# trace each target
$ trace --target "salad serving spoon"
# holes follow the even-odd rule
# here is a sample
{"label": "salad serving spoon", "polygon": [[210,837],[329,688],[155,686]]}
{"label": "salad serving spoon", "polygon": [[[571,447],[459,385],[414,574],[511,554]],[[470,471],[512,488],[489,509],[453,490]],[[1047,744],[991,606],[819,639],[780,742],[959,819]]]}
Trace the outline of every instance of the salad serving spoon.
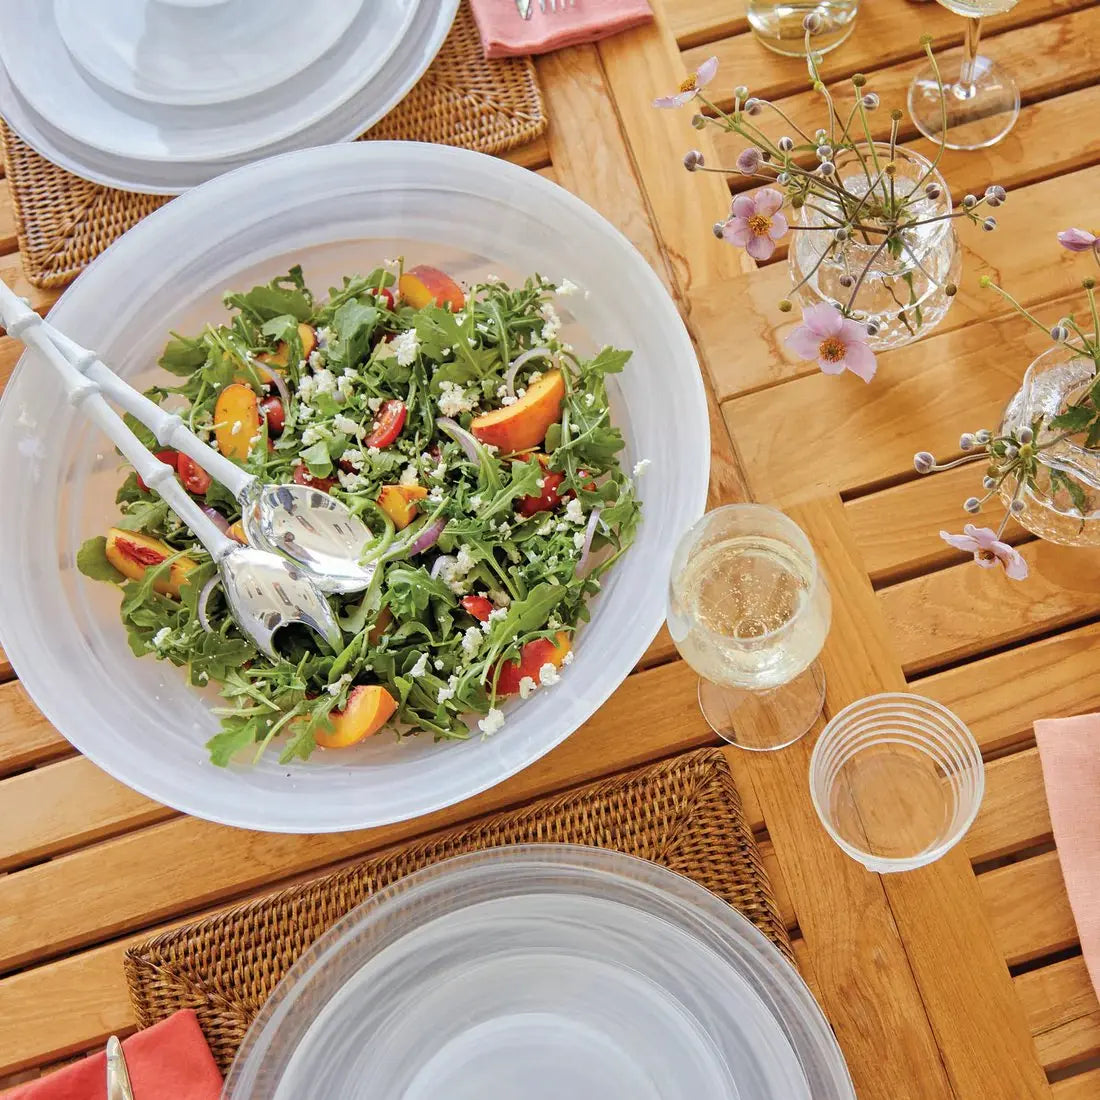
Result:
{"label": "salad serving spoon", "polygon": [[[286,556],[311,574],[323,592],[347,594],[367,589],[373,576],[376,565],[359,561],[373,536],[363,521],[339,501],[317,488],[296,484],[265,484],[198,438],[176,414],[166,411],[123,381],[92,352],[41,319],[34,329],[43,338],[33,346],[46,354],[43,342],[51,342],[75,371],[152,431],[160,445],[182,452],[230,491],[242,509],[242,526],[250,545]],[[14,338],[13,323],[23,331],[31,331],[18,319],[34,312],[0,280],[0,318]]]}
{"label": "salad serving spoon", "polygon": [[10,336],[39,351],[58,372],[70,402],[106,433],[145,483],[158,493],[201,542],[216,565],[230,613],[243,634],[274,661],[280,659],[274,647],[274,635],[282,627],[296,622],[317,633],[336,652],[342,647],[342,633],[328,599],[311,574],[295,562],[261,546],[243,545],[227,536],[188,495],[170,467],[151,454],[103,397],[101,383],[80,370],[50,337],[44,320],[0,282],[0,317]]}

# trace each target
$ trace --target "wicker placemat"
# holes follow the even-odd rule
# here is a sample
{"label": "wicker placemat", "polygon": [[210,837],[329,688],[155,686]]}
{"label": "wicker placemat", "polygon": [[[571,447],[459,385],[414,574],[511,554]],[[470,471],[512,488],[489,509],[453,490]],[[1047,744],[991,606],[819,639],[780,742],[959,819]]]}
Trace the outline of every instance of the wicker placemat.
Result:
{"label": "wicker placemat", "polygon": [[[413,140],[454,145],[493,154],[525,144],[543,133],[547,124],[532,62],[527,58],[485,60],[473,16],[464,1],[442,49],[421,80],[395,109],[363,135],[363,139]],[[120,191],[86,181],[53,164],[31,149],[0,120],[6,173],[11,186],[19,244],[26,277],[40,288],[64,286],[120,235],[169,199]]]}
{"label": "wicker placemat", "polygon": [[706,749],[574,790],[348,867],[337,872],[166,933],[127,951],[124,967],[139,1027],[147,1027],[183,1008],[195,1009],[220,1069],[227,1070],[252,1019],[288,968],[321,933],[378,889],[428,865],[457,854],[506,844],[569,843],[608,848],[651,860],[696,881],[738,909],[793,962],[790,945],[728,767],[721,751]]}

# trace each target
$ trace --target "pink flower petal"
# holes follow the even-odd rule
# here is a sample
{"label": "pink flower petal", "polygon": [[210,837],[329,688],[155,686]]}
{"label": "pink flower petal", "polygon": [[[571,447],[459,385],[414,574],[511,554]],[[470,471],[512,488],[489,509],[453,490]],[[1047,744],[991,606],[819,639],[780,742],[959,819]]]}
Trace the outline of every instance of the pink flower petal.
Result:
{"label": "pink flower petal", "polygon": [[803,310],[803,321],[820,340],[826,337],[839,335],[844,318],[838,309],[830,303],[822,302]]}
{"label": "pink flower petal", "polygon": [[775,242],[767,235],[753,235],[745,246],[747,253],[756,260],[763,261],[771,257],[776,248]]}
{"label": "pink flower petal", "polygon": [[987,556],[979,552],[975,552],[974,559],[975,563],[980,567],[985,568],[994,568],[1000,564],[999,559],[994,556]]}
{"label": "pink flower petal", "polygon": [[726,222],[723,231],[723,236],[726,241],[738,247],[746,247],[753,236],[747,222],[742,218],[733,218]]}
{"label": "pink flower petal", "polygon": [[847,344],[844,361],[846,368],[866,383],[871,381],[877,371],[877,364],[875,355],[865,343],[854,342]]}
{"label": "pink flower petal", "polygon": [[718,66],[718,57],[712,56],[703,62],[696,71],[696,84],[697,88],[703,88],[713,80],[717,72]]}
{"label": "pink flower petal", "polygon": [[[961,551],[972,553],[981,548],[974,538],[967,534],[957,535],[941,530],[940,537],[951,546]],[[972,529],[971,525],[966,526]]]}
{"label": "pink flower petal", "polygon": [[1057,238],[1060,244],[1067,249],[1074,252],[1085,252],[1096,245],[1097,237],[1086,230],[1078,228],[1070,228],[1058,233]]}
{"label": "pink flower petal", "polygon": [[664,109],[681,107],[693,98],[694,92],[691,91],[687,92],[683,92],[668,96],[660,97],[652,102],[654,107]]}
{"label": "pink flower petal", "polygon": [[989,528],[984,527],[979,528],[968,522],[964,527],[964,534],[974,539],[976,545],[982,549],[993,550],[998,542],[996,533]]}
{"label": "pink flower petal", "polygon": [[843,318],[839,335],[846,345],[858,343],[865,344],[868,338],[868,334],[864,324],[849,318]]}
{"label": "pink flower petal", "polygon": [[997,542],[992,549],[1003,566],[1007,577],[1013,580],[1023,580],[1027,578],[1029,571],[1027,563],[1020,553],[1012,547],[1002,542]]}
{"label": "pink flower petal", "polygon": [[784,342],[791,351],[800,358],[808,360],[817,358],[821,338],[810,330],[807,325],[800,325],[794,329]]}
{"label": "pink flower petal", "polygon": [[739,195],[733,201],[731,205],[731,214],[737,217],[747,219],[755,215],[757,211],[756,204],[753,198],[747,195]]}
{"label": "pink flower petal", "polygon": [[789,228],[786,217],[781,213],[776,213],[771,216],[772,224],[768,234],[773,240],[777,240],[786,234]]}
{"label": "pink flower petal", "polygon": [[756,194],[755,203],[757,212],[766,215],[771,215],[780,209],[783,199],[782,193],[772,188],[764,188]]}
{"label": "pink flower petal", "polygon": [[818,365],[822,373],[830,375],[840,375],[846,368],[846,364],[845,360],[834,361],[818,358]]}

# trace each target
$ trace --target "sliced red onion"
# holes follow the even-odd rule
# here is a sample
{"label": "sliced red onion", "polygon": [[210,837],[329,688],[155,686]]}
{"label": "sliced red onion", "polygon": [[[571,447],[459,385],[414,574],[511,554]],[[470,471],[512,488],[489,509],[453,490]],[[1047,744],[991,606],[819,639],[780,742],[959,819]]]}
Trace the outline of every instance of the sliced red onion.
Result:
{"label": "sliced red onion", "polygon": [[459,444],[470,461],[476,463],[480,462],[476,439],[473,435],[459,425],[454,419],[442,417],[436,420],[436,426],[442,431]]}
{"label": "sliced red onion", "polygon": [[597,505],[591,511],[587,525],[581,554],[575,570],[578,575],[585,571],[590,555],[591,546],[596,530],[602,507]]}
{"label": "sliced red onion", "polygon": [[197,598],[196,610],[198,619],[204,631],[208,633],[214,633],[208,618],[207,606],[210,595],[214,588],[220,581],[220,576],[216,573],[204,584]]}
{"label": "sliced red onion", "polygon": [[217,509],[204,504],[201,508],[202,512],[214,523],[223,534],[227,534],[230,526],[228,521]]}
{"label": "sliced red onion", "polygon": [[504,377],[504,382],[509,396],[515,396],[514,387],[514,382],[518,369],[532,359],[539,357],[553,359],[553,353],[549,347],[541,346],[526,351],[517,356],[510,366]]}
{"label": "sliced red onion", "polygon": [[281,373],[277,370],[272,369],[267,371],[272,383],[277,391],[283,404],[284,410],[289,411],[290,405],[290,394],[286,382]]}
{"label": "sliced red onion", "polygon": [[419,554],[435,545],[447,524],[447,518],[439,517],[425,526],[418,534],[409,547],[410,556]]}
{"label": "sliced red onion", "polygon": [[432,579],[436,579],[446,564],[455,564],[457,560],[454,556],[446,555],[440,555],[434,562],[430,571],[430,575]]}

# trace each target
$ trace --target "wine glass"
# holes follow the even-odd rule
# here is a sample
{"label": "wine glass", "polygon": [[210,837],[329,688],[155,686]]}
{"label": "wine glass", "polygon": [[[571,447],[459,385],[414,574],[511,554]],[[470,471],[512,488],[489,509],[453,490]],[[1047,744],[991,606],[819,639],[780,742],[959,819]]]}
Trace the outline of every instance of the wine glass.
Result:
{"label": "wine glass", "polygon": [[825,681],[818,659],[832,617],[830,595],[809,540],[794,522],[775,509],[753,504],[727,506],[708,513],[684,535],[675,551],[669,585],[668,626],[680,655],[700,676],[698,695],[700,709],[713,730],[730,743],[749,750],[775,750],[795,742],[807,732],[823,708]]}
{"label": "wine glass", "polygon": [[1015,124],[1020,108],[1019,89],[1012,75],[997,62],[978,54],[982,20],[984,16],[1009,12],[1019,0],[937,0],[940,4],[955,13],[967,17],[967,30],[962,60],[956,72],[940,71],[944,84],[942,96],[931,64],[923,67],[910,86],[908,96],[909,112],[920,133],[953,149],[976,149],[992,145],[1001,140]]}

